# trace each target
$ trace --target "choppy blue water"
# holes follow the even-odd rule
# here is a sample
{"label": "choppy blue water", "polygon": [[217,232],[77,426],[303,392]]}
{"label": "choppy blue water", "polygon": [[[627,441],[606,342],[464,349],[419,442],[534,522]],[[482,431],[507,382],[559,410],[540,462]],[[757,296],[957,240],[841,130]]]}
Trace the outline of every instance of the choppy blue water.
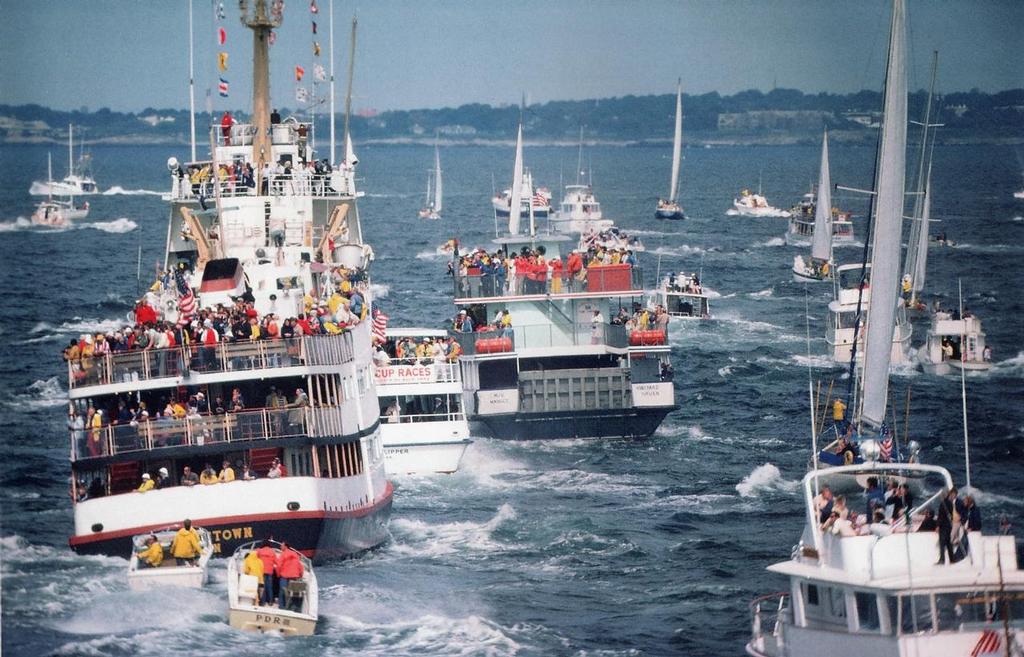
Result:
{"label": "choppy blue water", "polygon": [[[205,655],[613,655],[740,655],[749,630],[748,600],[787,585],[763,568],[787,557],[803,526],[797,486],[808,458],[808,365],[815,379],[846,385],[824,356],[825,286],[808,288],[812,354],[805,343],[805,289],[788,279],[794,249],[784,245],[785,220],[725,217],[737,190],[761,184],[770,202],[787,208],[805,192],[817,173],[819,147],[687,149],[683,170],[684,223],[654,220],[654,200],[668,184],[669,149],[595,147],[584,152],[606,215],[639,234],[649,249],[641,258],[650,285],[657,269],[703,268],[703,282],[721,295],[713,300],[714,322],[673,325],[672,341],[680,406],[651,439],[528,443],[476,441],[457,476],[397,479],[391,542],[364,557],[320,568],[322,625],[314,638],[283,641],[244,635],[227,627],[223,564],[214,573],[215,584],[204,591],[127,592],[122,559],[75,556],[66,546],[71,523],[63,411],[66,395],[59,350],[68,337],[117,324],[136,295],[136,256],[141,241],[144,273],[163,255],[168,213],[157,194],[167,188],[166,157],[186,158],[187,147],[100,147],[93,150],[100,187],[121,192],[93,197],[91,217],[71,230],[29,228],[31,180],[46,175],[45,147],[0,147],[0,283],[2,287],[0,431],[4,457],[0,466],[3,652],[8,655],[164,655],[183,646]],[[1011,197],[1021,184],[1018,158],[1010,146],[941,146],[936,150],[933,213],[958,247],[931,252],[930,289],[954,305],[957,276],[964,281],[966,304],[981,317],[997,363],[991,372],[967,379],[972,473],[988,529],[1004,514],[1024,532],[1024,273],[1024,203]],[[451,314],[443,263],[434,248],[457,233],[469,247],[494,234],[488,199],[494,173],[501,186],[511,173],[512,148],[445,148],[445,217],[440,223],[417,220],[432,148],[377,146],[360,149],[363,229],[378,254],[372,275],[393,324],[439,325]],[[924,445],[926,460],[949,467],[960,484],[965,479],[959,381],[902,370],[892,379],[895,400],[912,393],[911,435]],[[862,189],[870,184],[873,150],[832,145],[833,181]],[[574,179],[576,148],[526,148],[526,159],[537,180],[556,189],[560,171]],[[838,203],[857,212],[856,229],[863,236],[864,200],[841,196]],[[846,247],[840,256],[855,259],[860,250]]]}

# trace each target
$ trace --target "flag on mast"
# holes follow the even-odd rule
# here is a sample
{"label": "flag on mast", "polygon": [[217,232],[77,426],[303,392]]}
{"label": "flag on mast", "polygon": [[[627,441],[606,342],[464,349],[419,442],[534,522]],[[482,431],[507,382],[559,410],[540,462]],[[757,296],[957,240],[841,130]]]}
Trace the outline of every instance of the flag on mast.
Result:
{"label": "flag on mast", "polygon": [[227,80],[221,77],[219,80],[218,90],[221,97],[228,97],[229,93],[229,84]]}

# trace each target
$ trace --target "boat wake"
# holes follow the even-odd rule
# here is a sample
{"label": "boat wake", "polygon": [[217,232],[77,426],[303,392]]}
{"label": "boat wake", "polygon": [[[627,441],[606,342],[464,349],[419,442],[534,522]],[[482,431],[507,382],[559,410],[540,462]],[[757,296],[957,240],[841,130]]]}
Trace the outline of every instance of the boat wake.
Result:
{"label": "boat wake", "polygon": [[787,246],[786,245],[784,238],[779,237],[775,237],[763,242],[758,242],[752,245],[755,248],[771,248],[783,246]]}
{"label": "boat wake", "polygon": [[685,244],[681,244],[676,247],[667,247],[661,246],[649,252],[656,255],[677,256],[682,256],[696,254],[703,254],[708,252],[703,248],[690,246]]}
{"label": "boat wake", "polygon": [[407,556],[420,557],[436,557],[458,553],[464,554],[468,551],[491,553],[505,550],[511,547],[493,539],[492,535],[496,529],[506,522],[516,518],[517,514],[512,506],[507,503],[500,506],[492,518],[482,523],[467,521],[433,524],[421,520],[405,518],[392,519],[390,526],[394,539],[389,546],[390,551]]}
{"label": "boat wake", "polygon": [[738,484],[735,487],[740,496],[746,498],[757,497],[764,493],[780,492],[785,493],[791,493],[797,489],[799,482],[784,479],[777,466],[771,463],[765,463],[758,466]]}
{"label": "boat wake", "polygon": [[29,219],[23,216],[19,216],[14,221],[6,222],[0,222],[0,232],[9,232],[27,230],[33,228],[33,225]]}
{"label": "boat wake", "polygon": [[113,234],[120,234],[129,232],[137,228],[137,223],[127,218],[123,217],[112,221],[73,224],[75,228],[83,229],[90,228]]}
{"label": "boat wake", "polygon": [[13,405],[22,409],[46,409],[60,406],[68,403],[68,396],[61,381],[56,376],[45,380],[37,380],[27,387],[24,392],[14,396]]}
{"label": "boat wake", "polygon": [[101,193],[105,196],[118,195],[144,195],[163,196],[164,192],[153,191],[151,190],[141,189],[127,190],[119,186],[113,186]]}

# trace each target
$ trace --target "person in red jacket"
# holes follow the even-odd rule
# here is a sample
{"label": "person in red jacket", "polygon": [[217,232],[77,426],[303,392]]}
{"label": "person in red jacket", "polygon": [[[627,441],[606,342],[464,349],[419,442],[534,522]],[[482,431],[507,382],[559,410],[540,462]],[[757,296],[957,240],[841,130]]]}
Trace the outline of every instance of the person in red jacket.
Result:
{"label": "person in red jacket", "polygon": [[577,291],[578,282],[577,277],[583,268],[583,264],[582,259],[578,251],[573,251],[567,259],[566,267],[570,286],[570,291]]}
{"label": "person in red jacket", "polygon": [[281,549],[275,564],[279,580],[279,609],[285,609],[285,594],[288,583],[294,579],[301,579],[304,571],[299,555],[284,542],[282,540]]}
{"label": "person in red jacket", "polygon": [[135,309],[135,317],[136,325],[144,326],[148,323],[156,324],[157,320],[156,310],[149,305],[145,297],[139,301],[139,302]]}
{"label": "person in red jacket", "polygon": [[256,554],[263,564],[263,589],[260,598],[260,603],[264,605],[270,605],[273,598],[274,571],[277,554],[270,545],[269,541],[264,540],[262,545],[256,552]]}

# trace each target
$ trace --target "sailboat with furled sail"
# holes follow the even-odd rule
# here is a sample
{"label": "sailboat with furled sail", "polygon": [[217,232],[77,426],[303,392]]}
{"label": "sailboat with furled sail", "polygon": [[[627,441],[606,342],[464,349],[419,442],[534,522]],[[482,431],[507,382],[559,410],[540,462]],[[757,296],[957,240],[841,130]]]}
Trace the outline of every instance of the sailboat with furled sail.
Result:
{"label": "sailboat with furled sail", "polygon": [[684,211],[678,202],[678,191],[681,160],[682,136],[682,115],[681,78],[677,85],[677,90],[673,147],[673,154],[670,193],[668,200],[659,199],[655,214],[656,218],[677,220],[686,218]]}
{"label": "sailboat with furled sail", "polygon": [[834,265],[832,261],[833,250],[831,188],[828,152],[828,133],[826,129],[823,136],[822,151],[815,214],[814,229],[810,256],[806,259],[799,255],[795,255],[792,269],[794,280],[801,282],[822,282],[830,279]]}
{"label": "sailboat with furled sail", "polygon": [[[426,202],[426,206],[418,212],[419,218],[436,220],[441,218],[443,191],[443,181],[438,146],[435,142],[435,166],[431,176],[428,176]],[[433,180],[433,195],[431,193],[432,182]]]}

